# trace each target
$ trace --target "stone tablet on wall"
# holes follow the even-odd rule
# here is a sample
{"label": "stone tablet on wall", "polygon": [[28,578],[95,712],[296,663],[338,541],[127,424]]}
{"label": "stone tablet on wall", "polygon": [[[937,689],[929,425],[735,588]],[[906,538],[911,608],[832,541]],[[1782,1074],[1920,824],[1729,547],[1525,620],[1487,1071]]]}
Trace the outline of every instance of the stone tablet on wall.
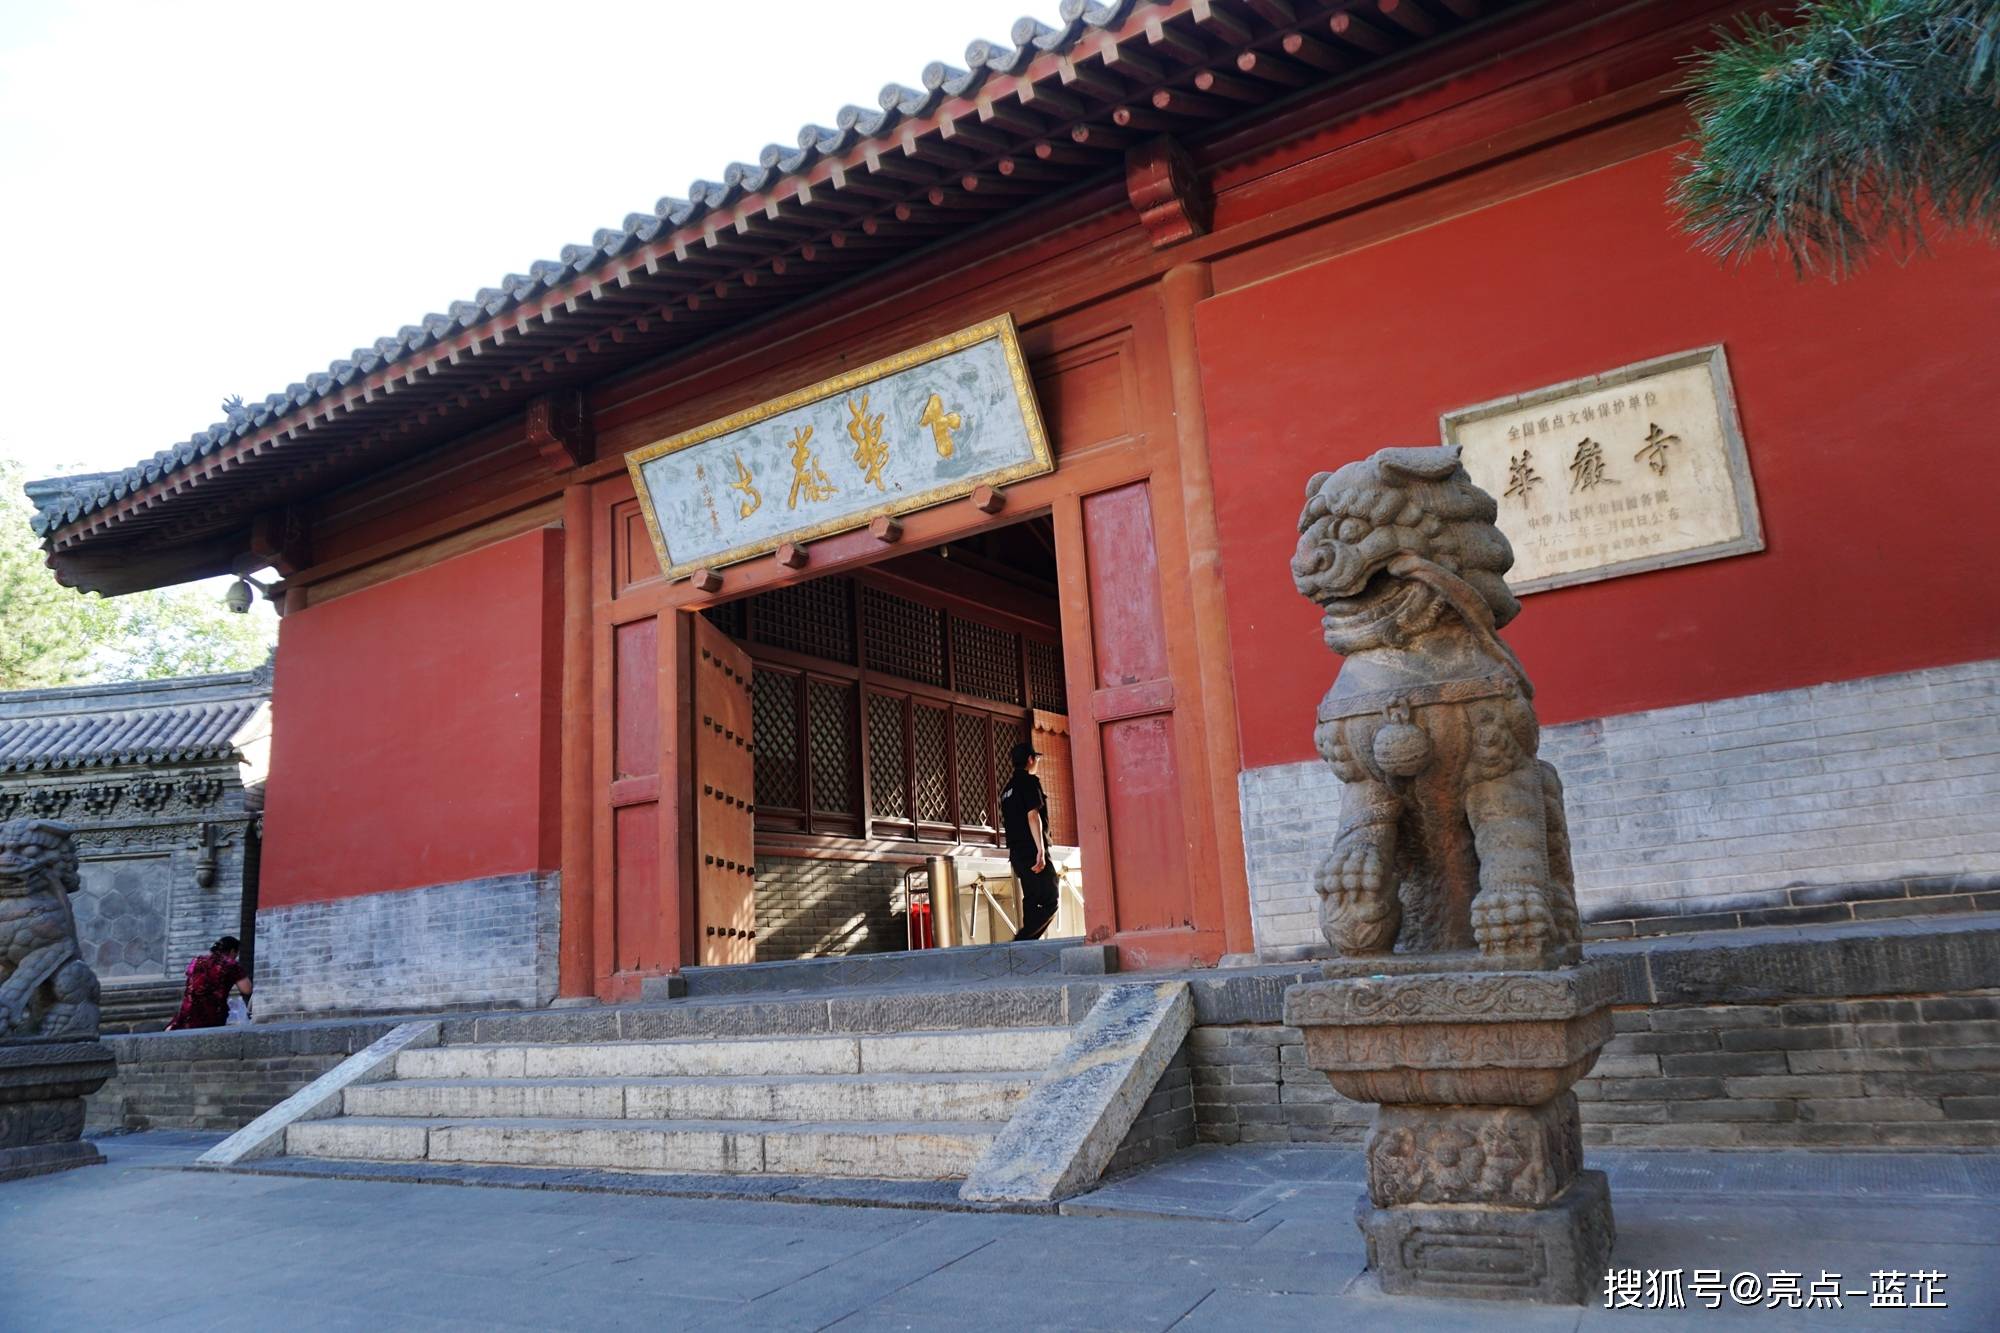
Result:
{"label": "stone tablet on wall", "polygon": [[1447,413],[1441,418],[1443,440],[1462,446],[1462,462],[1474,483],[1499,502],[1499,524],[1516,554],[1507,584],[1519,594],[1762,550],[1761,524],[1723,350],[1718,344],[1647,361],[1590,377]]}
{"label": "stone tablet on wall", "polygon": [[634,451],[627,462],[665,574],[669,578],[754,557],[789,541],[801,542],[866,524],[879,515],[903,513],[1052,469],[1051,452],[1010,316],[1006,315]]}

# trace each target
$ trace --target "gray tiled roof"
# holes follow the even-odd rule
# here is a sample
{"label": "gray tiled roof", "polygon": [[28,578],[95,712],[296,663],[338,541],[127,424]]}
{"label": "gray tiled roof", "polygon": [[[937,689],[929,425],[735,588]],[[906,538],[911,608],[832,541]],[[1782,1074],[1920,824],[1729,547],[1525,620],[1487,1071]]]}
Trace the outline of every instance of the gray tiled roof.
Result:
{"label": "gray tiled roof", "polygon": [[593,270],[624,251],[802,171],[824,156],[844,151],[860,141],[885,137],[903,120],[928,113],[942,98],[968,96],[991,75],[1017,73],[1040,53],[1067,50],[1088,33],[1122,23],[1132,11],[1164,0],[1061,0],[1059,25],[1051,26],[1026,15],[1013,24],[1010,44],[977,39],[966,48],[964,69],[935,61],[924,70],[920,89],[890,83],[881,90],[876,108],[844,106],[829,127],[808,123],[798,132],[796,146],[766,145],[753,163],[729,163],[720,181],[694,180],[684,197],[659,198],[650,213],[628,213],[619,226],[595,231],[589,242],[562,246],[559,260],[541,260],[487,288],[330,363],[325,371],[312,373],[124,471],[61,479],[69,485],[35,494],[34,530],[43,535],[132,493],[299,408],[303,408],[415,352],[447,339]]}
{"label": "gray tiled roof", "polygon": [[[1185,140],[1190,153],[1241,154],[1254,120],[1289,102],[1298,112],[1275,123],[1277,134],[1301,133],[1337,105],[1360,106],[1360,86],[1374,68],[1534,6],[1525,0],[1151,0],[1062,0],[1060,24],[1019,19],[1008,44],[974,41],[960,66],[933,63],[916,86],[886,85],[873,108],[844,107],[829,126],[805,125],[792,146],[775,145],[621,222],[343,358],[258,403],[226,407],[227,419],[127,471],[34,484],[35,524],[60,582],[112,594],[225,572],[244,556],[254,522],[519,412],[538,396],[583,393],[617,373],[664,358],[936,246],[958,245],[980,228],[1004,248],[1032,233],[1013,221],[1046,200],[1067,199],[1054,223],[1119,206],[1132,151],[1158,133]],[[1485,59],[1494,43],[1466,42],[1465,60]],[[1311,103],[1344,83],[1350,92],[1322,110]]]}
{"label": "gray tiled roof", "polygon": [[170,708],[0,720],[0,772],[195,761],[225,758],[233,754],[235,737],[263,706],[258,700],[193,704]]}
{"label": "gray tiled roof", "polygon": [[231,757],[239,743],[263,733],[260,715],[268,706],[271,684],[267,670],[217,675],[0,693],[0,773],[123,765],[196,762]]}

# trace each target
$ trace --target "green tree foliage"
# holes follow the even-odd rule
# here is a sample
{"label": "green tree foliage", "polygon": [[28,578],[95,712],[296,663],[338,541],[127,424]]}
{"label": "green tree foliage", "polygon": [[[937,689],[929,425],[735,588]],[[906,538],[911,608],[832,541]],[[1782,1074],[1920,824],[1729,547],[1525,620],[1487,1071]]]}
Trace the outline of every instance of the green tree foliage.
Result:
{"label": "green tree foliage", "polygon": [[31,508],[21,490],[25,471],[17,461],[0,456],[0,691],[242,670],[262,664],[275,640],[275,616],[261,603],[248,615],[231,614],[221,603],[219,590],[202,586],[144,592],[109,600],[60,586],[47,566],[29,523]]}
{"label": "green tree foliage", "polygon": [[1844,276],[1881,249],[1903,258],[1924,248],[1928,231],[1940,226],[2000,240],[2000,0],[1807,0],[1789,26],[1768,17],[1746,23],[1696,60],[1687,84],[1698,133],[1674,198],[1704,249],[1732,261],[1766,250],[1787,256],[1800,275]]}

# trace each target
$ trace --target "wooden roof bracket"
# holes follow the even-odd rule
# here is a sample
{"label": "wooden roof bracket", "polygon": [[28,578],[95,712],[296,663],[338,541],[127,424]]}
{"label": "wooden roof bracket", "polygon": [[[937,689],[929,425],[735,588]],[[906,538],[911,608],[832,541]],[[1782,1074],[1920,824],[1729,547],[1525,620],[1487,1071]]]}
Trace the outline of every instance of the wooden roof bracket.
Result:
{"label": "wooden roof bracket", "polygon": [[552,470],[563,474],[594,460],[594,440],[589,417],[581,392],[571,390],[544,393],[530,400],[525,409],[525,436]]}
{"label": "wooden roof bracket", "polygon": [[1159,135],[1126,150],[1126,183],[1129,198],[1156,249],[1163,249],[1208,233],[1212,222],[1213,196],[1183,146],[1170,135]]}

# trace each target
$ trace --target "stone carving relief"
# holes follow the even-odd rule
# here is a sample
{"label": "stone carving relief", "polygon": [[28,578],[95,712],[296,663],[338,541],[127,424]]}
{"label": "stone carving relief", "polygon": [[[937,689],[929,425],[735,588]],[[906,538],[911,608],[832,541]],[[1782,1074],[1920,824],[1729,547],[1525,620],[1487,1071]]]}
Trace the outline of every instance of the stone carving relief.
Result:
{"label": "stone carving relief", "polygon": [[73,789],[64,788],[41,788],[29,792],[27,798],[28,807],[40,818],[52,820],[58,818],[66,810],[74,795]]}
{"label": "stone carving relief", "polygon": [[150,813],[159,811],[174,798],[174,785],[171,781],[147,778],[138,780],[131,785],[130,797],[132,804],[139,809]]}
{"label": "stone carving relief", "polygon": [[1396,978],[1314,995],[1300,1005],[1300,1015],[1315,1024],[1362,1026],[1388,1021],[1462,1023],[1491,1019],[1497,1022],[1538,1019],[1568,1019],[1615,1001],[1619,993],[1618,976],[1606,970],[1573,971],[1428,974],[1416,979]]}
{"label": "stone carving relief", "polygon": [[93,1039],[98,1032],[98,978],[81,957],[68,896],[79,888],[77,855],[68,825],[30,818],[0,824],[0,1041],[36,1039]]}
{"label": "stone carving relief", "polygon": [[190,777],[182,780],[179,787],[182,795],[190,806],[203,807],[213,805],[221,796],[224,784],[219,777]]}
{"label": "stone carving relief", "polygon": [[1582,1159],[1574,1096],[1566,1094],[1539,1108],[1473,1107],[1412,1113],[1385,1110],[1373,1126],[1367,1143],[1370,1195],[1377,1206],[1479,1202],[1534,1206],[1553,1200],[1574,1178]]}
{"label": "stone carving relief", "polygon": [[1388,449],[1311,480],[1291,569],[1297,590],[1321,607],[1324,642],[1346,660],[1319,708],[1314,743],[1344,783],[1340,832],[1316,879],[1327,940],[1348,956],[1478,950],[1487,955],[1541,959],[1577,945],[1579,934],[1561,784],[1553,766],[1536,758],[1539,734],[1530,681],[1497,632],[1521,609],[1503,579],[1514,555],[1496,525],[1494,500],[1472,484],[1454,447]]}
{"label": "stone carving relief", "polygon": [[90,784],[76,790],[83,812],[90,815],[100,817],[108,816],[114,809],[123,795],[124,788],[118,784]]}

